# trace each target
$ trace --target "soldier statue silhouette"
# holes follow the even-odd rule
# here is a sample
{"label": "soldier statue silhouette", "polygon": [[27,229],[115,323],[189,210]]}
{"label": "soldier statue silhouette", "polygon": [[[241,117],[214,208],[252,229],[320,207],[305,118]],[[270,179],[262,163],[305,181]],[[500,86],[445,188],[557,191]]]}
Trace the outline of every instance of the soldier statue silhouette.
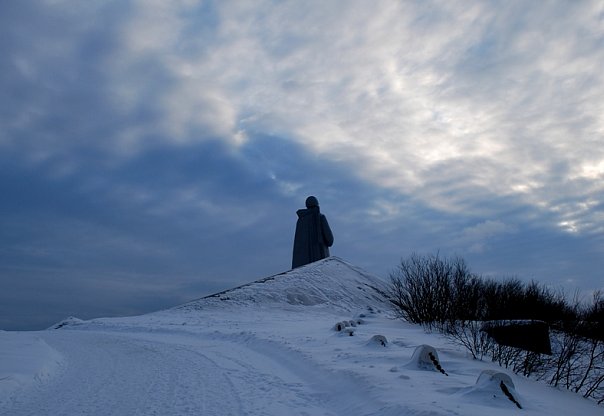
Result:
{"label": "soldier statue silhouette", "polygon": [[299,267],[330,256],[329,249],[333,244],[334,240],[333,235],[326,218],[325,215],[321,214],[317,198],[313,196],[309,196],[306,200],[306,209],[301,209],[297,211],[298,218],[296,226],[293,251],[292,268]]}

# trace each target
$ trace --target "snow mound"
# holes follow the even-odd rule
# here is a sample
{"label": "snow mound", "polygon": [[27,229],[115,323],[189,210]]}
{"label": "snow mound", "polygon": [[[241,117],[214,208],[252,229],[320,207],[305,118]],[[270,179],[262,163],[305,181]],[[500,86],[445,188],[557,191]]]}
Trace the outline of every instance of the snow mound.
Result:
{"label": "snow mound", "polygon": [[415,350],[412,357],[410,362],[407,365],[408,368],[414,368],[423,370],[434,371],[438,371],[445,375],[448,375],[444,370],[441,365],[438,354],[435,348],[429,345],[424,344],[418,346]]}
{"label": "snow mound", "polygon": [[489,404],[496,407],[508,408],[513,407],[522,408],[517,391],[511,377],[507,374],[499,371],[488,369],[481,372],[477,379],[475,386],[461,390],[461,395],[473,401],[483,401],[488,400]]}
{"label": "snow mound", "polygon": [[4,406],[16,391],[29,386],[36,382],[40,382],[51,377],[59,368],[64,357],[34,333],[20,332],[15,333],[0,331],[0,409]]}
{"label": "snow mound", "polygon": [[476,385],[484,389],[492,389],[495,385],[495,390],[503,383],[510,389],[515,389],[515,386],[510,376],[502,372],[498,372],[494,370],[483,370],[480,374],[477,380]]}
{"label": "snow mound", "polygon": [[386,337],[383,335],[378,334],[373,336],[372,336],[367,345],[374,347],[378,347],[382,348],[388,346],[388,342]]}
{"label": "snow mound", "polygon": [[321,307],[345,311],[350,311],[362,309],[371,311],[389,309],[390,305],[386,294],[388,285],[382,280],[336,257],[329,258],[298,268],[199,299],[180,306],[174,309],[191,309],[198,310],[218,307],[275,305],[289,307]]}

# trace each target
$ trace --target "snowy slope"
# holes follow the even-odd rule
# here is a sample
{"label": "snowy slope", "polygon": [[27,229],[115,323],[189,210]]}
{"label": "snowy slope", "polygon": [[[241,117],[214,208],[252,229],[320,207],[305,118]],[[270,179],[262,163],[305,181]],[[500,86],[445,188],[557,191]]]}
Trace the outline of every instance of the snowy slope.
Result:
{"label": "snowy slope", "polygon": [[[81,321],[72,318],[60,324],[57,330],[14,333],[0,332],[0,415],[389,415],[602,415],[603,408],[572,394],[507,373],[494,378],[502,369],[491,363],[472,360],[461,350],[434,334],[425,334],[421,328],[394,319],[384,296],[385,282],[337,258],[332,258],[166,310],[142,316]],[[521,410],[500,389],[502,376]],[[425,356],[433,350],[443,371],[438,371]],[[338,323],[349,326],[341,332],[334,329]]]}
{"label": "snowy slope", "polygon": [[290,305],[311,306],[320,306],[325,309],[336,311],[350,311],[365,307],[383,308],[388,304],[385,295],[387,287],[384,281],[367,273],[337,257],[331,257],[322,261],[314,263],[209,296],[189,303],[180,308],[187,309],[228,308],[239,306],[261,305],[266,306],[286,306]]}

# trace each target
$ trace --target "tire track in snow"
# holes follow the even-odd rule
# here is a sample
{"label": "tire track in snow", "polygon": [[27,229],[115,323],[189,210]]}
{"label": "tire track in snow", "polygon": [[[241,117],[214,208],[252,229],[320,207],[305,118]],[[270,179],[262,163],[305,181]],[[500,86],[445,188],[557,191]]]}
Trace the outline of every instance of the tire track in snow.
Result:
{"label": "tire track in snow", "polygon": [[368,381],[350,372],[330,370],[314,362],[311,357],[278,342],[258,338],[251,332],[228,334],[218,332],[190,333],[175,331],[105,332],[74,330],[42,332],[41,337],[66,358],[64,369],[52,379],[16,397],[6,414],[0,409],[0,415],[22,416],[69,415],[158,415],[317,415],[326,416],[345,415],[349,416],[366,415],[387,416],[414,413],[400,406],[384,403],[372,394]]}
{"label": "tire track in snow", "polygon": [[304,415],[391,416],[405,414],[413,414],[409,410],[398,405],[387,404],[372,396],[364,380],[350,372],[326,370],[298,351],[287,347],[277,342],[256,338],[253,333],[229,334],[214,333],[213,337],[220,342],[220,350],[209,352],[217,363],[227,371],[243,402],[254,405],[246,414],[271,415]]}

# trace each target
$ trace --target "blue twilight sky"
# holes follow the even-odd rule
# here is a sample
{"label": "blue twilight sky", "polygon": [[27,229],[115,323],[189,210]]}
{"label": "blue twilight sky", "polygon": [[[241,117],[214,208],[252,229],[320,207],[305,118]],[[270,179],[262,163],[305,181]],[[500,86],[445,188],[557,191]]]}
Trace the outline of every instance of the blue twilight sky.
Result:
{"label": "blue twilight sky", "polygon": [[604,286],[604,7],[603,1],[321,1],[3,0],[0,11],[0,329],[41,329],[69,315],[86,318],[142,313],[171,306],[290,268],[296,213],[308,195],[316,195],[337,239],[331,253],[384,278],[411,252],[463,256],[472,270],[486,276],[514,276],[585,294]]}

